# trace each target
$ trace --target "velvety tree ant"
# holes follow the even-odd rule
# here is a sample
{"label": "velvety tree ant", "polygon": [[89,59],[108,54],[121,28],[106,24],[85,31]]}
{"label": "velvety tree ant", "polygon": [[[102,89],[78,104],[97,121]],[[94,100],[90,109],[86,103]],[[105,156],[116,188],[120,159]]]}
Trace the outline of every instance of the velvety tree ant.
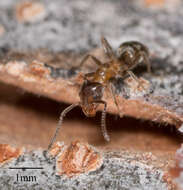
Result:
{"label": "velvety tree ant", "polygon": [[88,73],[84,75],[84,81],[82,85],[79,93],[80,99],[80,103],[73,104],[68,107],[61,113],[57,129],[48,147],[49,150],[55,140],[59,130],[62,124],[64,116],[71,110],[77,106],[81,107],[86,116],[90,117],[94,117],[96,113],[98,105],[103,103],[104,107],[102,112],[101,123],[101,127],[104,138],[106,141],[110,141],[110,138],[107,132],[106,125],[106,113],[107,103],[102,99],[104,90],[107,87],[109,87],[113,97],[114,102],[118,110],[119,116],[120,114],[119,107],[115,95],[114,90],[113,90],[111,81],[118,76],[123,77],[129,75],[141,85],[139,80],[134,74],[131,70],[139,64],[139,63],[144,62],[147,66],[148,72],[151,72],[149,60],[149,54],[148,50],[146,46],[139,42],[133,41],[126,42],[121,44],[117,50],[116,55],[113,51],[107,40],[102,36],[101,41],[104,51],[108,58],[107,62],[103,63],[95,57],[89,54],[84,57],[79,66],[81,68],[86,61],[90,58],[97,64],[98,68],[95,72]]}

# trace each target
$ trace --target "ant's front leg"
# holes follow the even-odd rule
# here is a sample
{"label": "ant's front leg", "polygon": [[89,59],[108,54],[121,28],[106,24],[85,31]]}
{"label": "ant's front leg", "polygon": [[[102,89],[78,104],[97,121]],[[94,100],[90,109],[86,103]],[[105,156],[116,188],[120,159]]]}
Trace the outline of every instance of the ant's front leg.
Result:
{"label": "ant's front leg", "polygon": [[110,137],[109,137],[106,126],[106,113],[107,103],[105,101],[101,100],[97,100],[92,103],[99,103],[104,104],[104,108],[102,112],[101,123],[101,127],[102,133],[104,137],[105,140],[109,142],[110,141]]}
{"label": "ant's front leg", "polygon": [[112,95],[113,100],[116,106],[118,111],[118,115],[121,117],[122,116],[120,112],[119,106],[115,95],[114,89],[111,82],[109,84],[109,88]]}

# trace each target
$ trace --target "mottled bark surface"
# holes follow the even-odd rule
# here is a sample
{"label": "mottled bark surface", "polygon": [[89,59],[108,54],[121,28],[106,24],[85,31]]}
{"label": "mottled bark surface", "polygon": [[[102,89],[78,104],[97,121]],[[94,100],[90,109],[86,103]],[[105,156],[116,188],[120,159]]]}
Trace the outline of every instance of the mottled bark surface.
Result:
{"label": "mottled bark surface", "polygon": [[[71,68],[78,65],[84,54],[89,52],[102,60],[106,59],[101,49],[100,39],[101,35],[105,35],[115,51],[122,41],[137,40],[147,45],[150,51],[150,60],[152,68],[152,75],[148,74],[144,65],[140,66],[133,71],[137,76],[142,77],[150,82],[150,90],[145,93],[136,94],[131,92],[122,79],[118,79],[114,84],[116,88],[116,93],[120,106],[120,110],[124,115],[153,122],[142,122],[128,118],[121,118],[115,119],[113,114],[117,114],[117,110],[110,96],[106,93],[104,98],[108,103],[107,125],[111,136],[111,142],[107,144],[103,140],[99,128],[100,114],[93,119],[86,119],[83,115],[81,110],[77,109],[68,115],[61,134],[57,137],[66,143],[70,143],[74,139],[80,139],[86,141],[102,150],[108,150],[110,154],[104,155],[104,165],[100,169],[93,173],[80,176],[76,178],[70,179],[55,176],[54,161],[47,162],[41,152],[36,153],[37,157],[33,160],[31,154],[22,155],[26,158],[27,163],[21,160],[9,163],[18,165],[31,163],[45,164],[43,178],[29,188],[40,188],[47,180],[47,188],[53,188],[106,189],[122,188],[127,189],[166,189],[162,178],[173,163],[174,154],[181,142],[178,132],[171,125],[179,129],[183,122],[183,54],[182,50],[183,42],[183,14],[182,10],[183,4],[179,1],[163,3],[163,1],[159,4],[152,1],[97,1],[42,1],[34,6],[27,4],[22,7],[19,1],[10,0],[0,2],[0,78],[1,82],[0,87],[0,137],[1,143],[15,144],[29,148],[46,147],[50,138],[54,131],[59,114],[67,105],[62,104],[60,109],[58,102],[70,104],[79,100],[78,94],[79,86],[82,82],[79,77],[80,72],[86,73],[97,68],[90,60],[81,71]],[[1,171],[2,184],[8,184],[7,189],[14,185],[18,188],[25,186],[21,184],[15,184],[13,178],[16,174],[6,169]],[[138,164],[131,165],[123,150],[128,150],[132,160],[137,160],[133,153],[138,152],[141,158]],[[145,159],[143,154],[150,152],[159,160],[155,162],[142,163]],[[29,7],[28,14],[22,11],[25,7]],[[97,184],[89,184],[93,179]],[[119,157],[112,152],[118,151]],[[152,166],[158,169],[147,169]],[[166,181],[172,189],[170,181]],[[26,93],[31,91],[34,95]],[[151,173],[146,174],[147,170]]]}

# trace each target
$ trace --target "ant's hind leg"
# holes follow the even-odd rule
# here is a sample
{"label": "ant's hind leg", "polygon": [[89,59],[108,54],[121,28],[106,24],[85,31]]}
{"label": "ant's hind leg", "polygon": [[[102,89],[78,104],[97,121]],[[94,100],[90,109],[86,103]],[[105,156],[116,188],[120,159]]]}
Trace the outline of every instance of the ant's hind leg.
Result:
{"label": "ant's hind leg", "polygon": [[95,74],[95,72],[91,72],[84,75],[84,77],[85,80],[88,80],[88,78],[93,77]]}
{"label": "ant's hind leg", "polygon": [[105,53],[108,57],[108,58],[113,59],[115,59],[115,55],[112,49],[112,48],[106,39],[102,36],[101,38],[101,42]]}
{"label": "ant's hind leg", "polygon": [[107,131],[106,124],[106,113],[107,103],[105,101],[101,100],[97,101],[94,101],[94,103],[99,103],[104,104],[104,110],[102,112],[101,123],[101,127],[102,133],[104,137],[105,140],[109,142],[110,140],[110,138]]}
{"label": "ant's hind leg", "polygon": [[103,65],[102,64],[100,60],[99,60],[95,57],[93,55],[87,54],[82,60],[78,67],[80,68],[84,67],[83,66],[90,57],[98,66],[99,66]]}
{"label": "ant's hind leg", "polygon": [[144,91],[145,89],[141,82],[138,78],[139,77],[136,77],[134,73],[131,71],[127,71],[127,72],[130,76],[131,77],[135,80],[138,84],[139,85],[143,88]]}
{"label": "ant's hind leg", "polygon": [[58,125],[55,132],[54,136],[52,138],[48,147],[48,149],[49,151],[52,146],[58,134],[59,130],[62,125],[63,121],[63,119],[67,113],[77,106],[79,106],[79,103],[75,103],[77,104],[73,104],[68,107],[64,110],[62,112],[59,119]]}
{"label": "ant's hind leg", "polygon": [[131,71],[127,71],[127,72],[135,81],[139,83],[139,80],[137,76],[136,78],[136,75]]}

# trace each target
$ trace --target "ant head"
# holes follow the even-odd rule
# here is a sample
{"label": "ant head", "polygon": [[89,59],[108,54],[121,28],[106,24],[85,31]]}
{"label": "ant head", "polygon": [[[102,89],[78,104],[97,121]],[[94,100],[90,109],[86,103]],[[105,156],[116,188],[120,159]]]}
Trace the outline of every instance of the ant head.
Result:
{"label": "ant head", "polygon": [[95,103],[91,103],[86,105],[81,105],[83,112],[87,117],[94,117],[96,114],[97,109],[98,105]]}
{"label": "ant head", "polygon": [[98,105],[98,102],[96,101],[100,101],[103,95],[103,87],[100,83],[94,82],[88,81],[90,80],[85,80],[82,86],[79,94],[80,98],[80,104],[82,108],[82,109],[86,116],[91,117],[95,116]]}

